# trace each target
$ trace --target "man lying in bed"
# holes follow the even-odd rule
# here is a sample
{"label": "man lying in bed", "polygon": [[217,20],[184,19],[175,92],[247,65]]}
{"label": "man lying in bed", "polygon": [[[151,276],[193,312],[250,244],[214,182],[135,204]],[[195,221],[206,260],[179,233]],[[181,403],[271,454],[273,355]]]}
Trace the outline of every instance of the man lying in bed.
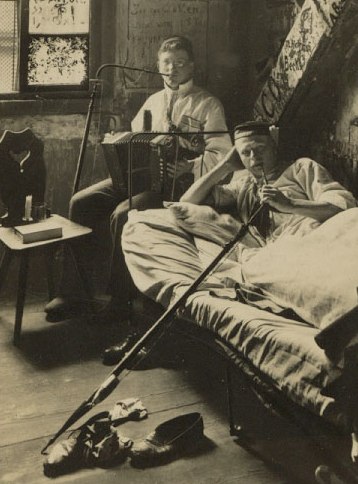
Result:
{"label": "man lying in bed", "polygon": [[[209,204],[218,209],[235,207],[240,218],[245,222],[253,211],[257,203],[265,202],[267,210],[263,210],[259,219],[256,223],[262,245],[276,239],[284,233],[305,233],[339,212],[355,206],[354,197],[337,182],[333,181],[325,168],[309,158],[298,159],[288,167],[277,160],[277,145],[270,133],[269,125],[261,122],[248,122],[235,127],[235,146],[220,164],[199,180],[182,196],[181,201],[196,204]],[[229,175],[243,168],[247,169],[238,179],[234,177],[231,183],[223,186],[218,183]]]}
{"label": "man lying in bed", "polygon": [[[123,235],[123,245],[127,263],[135,283],[142,292],[165,305],[189,285],[205,266],[200,256],[201,238],[207,239],[222,245],[230,239],[259,203],[266,204],[248,235],[239,245],[235,255],[236,272],[229,268],[227,274],[221,267],[220,278],[223,286],[229,278],[237,283],[242,297],[261,308],[270,308],[276,311],[287,308],[291,309],[303,319],[318,327],[325,326],[352,308],[356,303],[356,288],[358,284],[358,209],[345,211],[356,206],[355,198],[338,183],[333,181],[326,169],[311,159],[300,158],[288,166],[278,162],[276,146],[267,124],[255,122],[249,122],[235,127],[235,147],[217,166],[190,187],[181,199],[181,203],[172,205],[169,209],[132,213]],[[202,203],[221,211],[235,208],[234,218],[219,214]],[[234,172],[232,180],[228,185],[220,185],[221,181]]]}

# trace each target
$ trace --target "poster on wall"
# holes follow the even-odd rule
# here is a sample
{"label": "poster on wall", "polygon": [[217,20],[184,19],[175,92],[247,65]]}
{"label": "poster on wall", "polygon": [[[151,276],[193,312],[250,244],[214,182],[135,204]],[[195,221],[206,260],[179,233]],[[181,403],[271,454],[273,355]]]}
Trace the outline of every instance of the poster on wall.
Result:
{"label": "poster on wall", "polygon": [[29,34],[50,34],[54,35],[75,34],[83,34],[89,32],[89,0],[30,0],[29,5]]}

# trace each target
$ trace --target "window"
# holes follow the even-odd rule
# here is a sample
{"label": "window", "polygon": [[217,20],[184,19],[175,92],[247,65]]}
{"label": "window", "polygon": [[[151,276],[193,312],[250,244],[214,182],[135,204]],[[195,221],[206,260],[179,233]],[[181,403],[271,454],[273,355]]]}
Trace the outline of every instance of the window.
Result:
{"label": "window", "polygon": [[0,93],[10,93],[17,90],[17,81],[18,49],[18,19],[17,0],[2,0],[0,3],[0,58],[2,74],[0,78]]}
{"label": "window", "polygon": [[5,74],[0,77],[0,94],[37,91],[88,90],[89,74],[89,56],[90,0],[0,0],[0,61]]}

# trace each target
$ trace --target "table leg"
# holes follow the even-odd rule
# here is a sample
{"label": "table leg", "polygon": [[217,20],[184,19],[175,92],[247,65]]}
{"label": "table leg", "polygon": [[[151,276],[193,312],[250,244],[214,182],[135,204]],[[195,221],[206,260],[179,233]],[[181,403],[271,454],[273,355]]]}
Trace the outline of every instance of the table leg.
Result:
{"label": "table leg", "polygon": [[19,343],[21,331],[23,312],[25,300],[26,293],[27,279],[29,260],[29,255],[28,251],[23,251],[20,257],[20,263],[18,283],[16,310],[14,336],[13,342],[15,346]]}
{"label": "table leg", "polygon": [[13,254],[11,250],[10,250],[5,246],[4,245],[0,265],[0,292],[2,287],[2,286],[6,278],[7,273]]}

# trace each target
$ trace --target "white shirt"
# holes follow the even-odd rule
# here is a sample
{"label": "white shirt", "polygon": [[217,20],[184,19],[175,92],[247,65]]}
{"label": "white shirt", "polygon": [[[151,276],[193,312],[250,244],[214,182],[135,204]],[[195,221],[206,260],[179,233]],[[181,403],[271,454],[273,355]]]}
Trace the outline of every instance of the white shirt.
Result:
{"label": "white shirt", "polygon": [[[310,158],[300,158],[285,169],[271,185],[278,188],[284,195],[291,199],[327,202],[344,210],[357,206],[352,194],[337,182],[333,180],[325,168]],[[215,186],[213,192],[216,207],[223,207],[236,206],[238,214],[244,223],[246,222],[257,200],[253,195],[255,179],[249,172],[244,170],[241,177],[238,177],[227,185]],[[271,208],[271,231],[266,243],[273,242],[283,235],[304,235],[320,225],[318,221],[309,217],[276,211]]]}
{"label": "white shirt", "polygon": [[[170,120],[175,126],[180,127],[184,115],[191,119],[196,126],[200,126],[199,130],[212,131],[227,131],[223,106],[219,100],[206,91],[194,85],[191,79],[187,83],[180,85],[178,90],[172,90],[169,86],[165,85],[164,89],[152,95],[148,98],[135,117],[132,122],[132,131],[139,132],[143,130],[143,118],[145,110],[150,110],[152,115],[152,132],[165,132],[169,130],[170,124]],[[232,147],[232,143],[228,134],[204,135],[205,148],[204,157],[200,156],[194,160],[193,172],[195,180],[212,169]]]}

